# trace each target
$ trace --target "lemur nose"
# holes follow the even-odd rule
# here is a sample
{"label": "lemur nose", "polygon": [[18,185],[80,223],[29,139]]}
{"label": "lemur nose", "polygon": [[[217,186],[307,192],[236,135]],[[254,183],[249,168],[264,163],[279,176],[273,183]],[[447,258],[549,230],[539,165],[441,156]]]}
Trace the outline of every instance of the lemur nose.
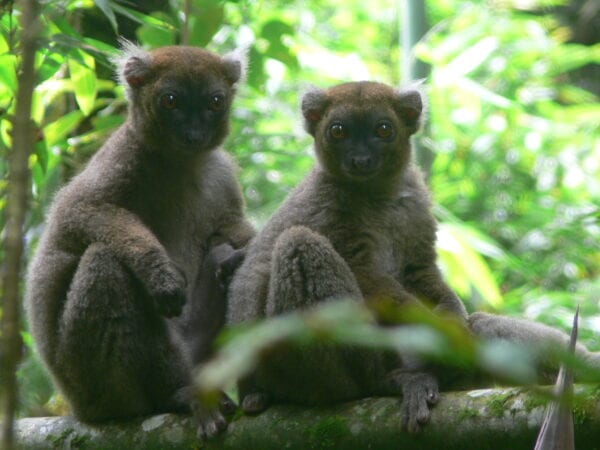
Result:
{"label": "lemur nose", "polygon": [[373,158],[369,155],[358,155],[353,157],[352,157],[351,161],[353,168],[358,170],[362,170],[362,171],[371,169],[373,164]]}

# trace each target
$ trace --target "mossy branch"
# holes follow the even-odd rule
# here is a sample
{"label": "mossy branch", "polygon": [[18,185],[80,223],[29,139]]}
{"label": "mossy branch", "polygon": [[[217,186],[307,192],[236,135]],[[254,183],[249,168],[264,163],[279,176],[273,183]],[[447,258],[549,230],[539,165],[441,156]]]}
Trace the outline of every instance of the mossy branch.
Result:
{"label": "mossy branch", "polygon": [[[324,408],[307,408],[288,406],[276,406],[255,417],[242,417],[232,421],[227,432],[216,440],[202,444],[195,438],[195,425],[189,416],[161,415],[126,423],[110,424],[95,427],[84,425],[68,417],[20,419],[17,424],[18,442],[24,450],[60,448],[97,449],[223,449],[258,450],[305,449],[413,449],[442,449],[447,450],[471,448],[480,450],[493,449],[532,449],[544,414],[546,400],[524,388],[498,388],[470,391],[444,393],[440,402],[434,409],[431,422],[420,435],[412,436],[401,430],[399,400],[392,398],[371,398]],[[600,391],[594,387],[577,385],[574,405],[577,448],[600,449]]]}

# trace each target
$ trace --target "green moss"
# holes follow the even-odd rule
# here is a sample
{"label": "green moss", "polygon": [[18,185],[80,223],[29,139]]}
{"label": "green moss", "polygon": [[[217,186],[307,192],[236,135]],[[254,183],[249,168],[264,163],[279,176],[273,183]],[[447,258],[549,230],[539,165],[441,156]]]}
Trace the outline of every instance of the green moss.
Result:
{"label": "green moss", "polygon": [[546,406],[548,401],[546,397],[542,395],[531,394],[525,397],[524,403],[525,411],[528,413],[537,408]]}
{"label": "green moss", "polygon": [[236,408],[236,409],[232,417],[229,418],[229,422],[231,423],[236,421],[246,416],[243,411],[242,408]]}
{"label": "green moss", "polygon": [[506,403],[513,397],[518,394],[512,392],[491,395],[487,401],[487,407],[492,417],[502,417],[506,409]]}
{"label": "green moss", "polygon": [[77,436],[72,440],[70,444],[70,448],[76,449],[85,446],[85,445],[90,439],[90,437],[82,434]]}
{"label": "green moss", "polygon": [[468,408],[468,407],[460,411],[458,418],[461,421],[466,420],[477,417],[479,415],[477,410],[473,408]]}
{"label": "green moss", "polygon": [[600,389],[596,387],[592,389],[585,389],[584,392],[580,392],[575,395],[573,399],[573,415],[574,423],[580,425],[589,421],[593,417],[600,398]]}
{"label": "green moss", "polygon": [[[586,423],[593,417],[600,401],[600,387],[584,387],[573,396],[572,403],[572,408],[574,423],[580,425]],[[540,407],[546,408],[552,399],[550,389],[546,395],[541,394],[528,396],[525,402],[526,411],[529,412],[535,408]]]}
{"label": "green moss", "polygon": [[332,416],[324,419],[315,425],[306,430],[307,437],[306,444],[308,449],[315,450],[324,450],[333,449],[339,446],[340,439],[345,436],[349,435],[350,431],[345,419],[339,416]]}
{"label": "green moss", "polygon": [[73,430],[71,429],[65,429],[58,435],[54,435],[49,438],[49,439],[52,443],[55,446],[62,446],[68,438],[73,432]]}

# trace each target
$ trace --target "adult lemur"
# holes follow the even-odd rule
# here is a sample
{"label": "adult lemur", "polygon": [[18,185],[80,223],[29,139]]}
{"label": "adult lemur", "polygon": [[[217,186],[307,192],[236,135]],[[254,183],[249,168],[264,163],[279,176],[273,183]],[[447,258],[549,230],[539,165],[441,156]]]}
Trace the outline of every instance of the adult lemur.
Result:
{"label": "adult lemur", "polygon": [[[400,304],[429,305],[437,313],[450,313],[480,337],[505,339],[540,345],[540,364],[556,368],[556,361],[547,360],[544,349],[558,344],[566,346],[569,337],[560,332],[539,324],[476,312],[468,318],[463,304],[444,282],[436,265],[436,223],[432,214],[428,192],[417,169],[411,163],[410,136],[418,130],[423,111],[422,97],[417,90],[398,90],[380,83],[359,82],[343,84],[327,90],[312,90],[303,97],[302,108],[306,129],[313,137],[318,164],[292,193],[248,247],[245,261],[235,275],[229,290],[228,323],[237,323],[280,314],[337,298],[354,298],[368,303],[379,298],[390,298]],[[240,383],[240,396],[245,411],[256,412],[264,409],[269,401],[319,404],[372,395],[403,395],[403,424],[414,433],[428,420],[431,406],[438,398],[437,377],[422,371],[412,358],[400,358],[370,350],[320,345],[308,348],[298,347],[272,350],[252,376]],[[599,356],[579,347],[578,354],[600,367]]]}
{"label": "adult lemur", "polygon": [[[128,43],[118,61],[120,81],[125,85],[129,102],[128,118],[93,157],[85,169],[57,194],[28,276],[26,303],[31,329],[43,359],[79,419],[91,422],[173,411],[187,411],[193,403],[188,395],[192,366],[204,358],[212,338],[224,320],[225,308],[216,290],[218,286],[204,268],[210,247],[225,241],[235,248],[245,245],[255,232],[243,216],[243,202],[232,161],[219,147],[229,130],[229,110],[246,62],[237,55],[221,57],[199,48],[172,46],[147,52]],[[197,407],[201,435],[213,435],[227,426],[220,412]]]}
{"label": "adult lemur", "polygon": [[[386,296],[402,304],[420,304],[423,298],[435,306],[435,310],[453,313],[466,321],[466,312],[462,303],[444,282],[436,265],[435,239],[436,223],[431,213],[429,195],[418,171],[411,163],[410,136],[418,130],[423,110],[421,95],[415,90],[400,91],[379,83],[361,82],[340,85],[325,91],[315,89],[304,96],[302,106],[306,129],[314,138],[318,164],[282,205],[248,248],[246,259],[234,277],[229,293],[229,322],[235,323],[306,307],[322,301],[345,297],[359,298],[369,302]],[[396,393],[403,395],[404,419],[409,431],[417,431],[429,416],[429,406],[436,402],[438,394],[437,382],[430,374],[410,370],[397,359],[374,352],[325,347],[308,352],[280,355],[262,367],[251,380],[240,384],[244,407],[250,410],[264,408],[267,397],[274,401],[291,401],[310,404],[342,400],[369,395]]]}

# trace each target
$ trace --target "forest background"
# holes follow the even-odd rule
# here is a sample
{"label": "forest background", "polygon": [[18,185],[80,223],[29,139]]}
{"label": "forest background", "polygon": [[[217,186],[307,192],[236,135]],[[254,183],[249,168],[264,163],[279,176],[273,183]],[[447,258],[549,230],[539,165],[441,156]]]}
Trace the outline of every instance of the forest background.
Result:
{"label": "forest background", "polygon": [[[186,0],[159,1],[64,0],[40,2],[42,27],[36,58],[37,75],[32,115],[37,128],[35,150],[31,157],[31,203],[25,226],[25,268],[43,228],[44,214],[57,189],[72,177],[125,117],[124,89],[116,84],[110,59],[118,49],[118,34],[147,47],[184,43],[223,53],[240,46],[249,46],[250,65],[248,77],[235,102],[231,135],[224,146],[237,158],[249,216],[259,228],[314,163],[309,136],[302,129],[299,111],[300,94],[311,84],[324,88],[345,81],[369,79],[399,85],[406,83],[407,62],[412,56],[431,67],[424,84],[430,102],[428,126],[417,138],[417,158],[427,175],[435,203],[435,214],[440,222],[438,244],[440,263],[446,278],[471,311],[484,310],[537,320],[568,330],[577,304],[581,307],[580,340],[593,349],[600,350],[600,4],[593,0],[499,0],[493,1],[427,0],[425,12],[430,29],[413,48],[402,34],[403,24],[417,22],[407,1],[375,0],[240,0],[236,1]],[[20,5],[3,1],[0,33],[0,229],[5,230],[7,178],[20,52]],[[22,324],[26,352],[18,372],[21,416],[61,413],[64,407],[38,359],[26,322]],[[0,249],[0,264],[6,254]]]}

